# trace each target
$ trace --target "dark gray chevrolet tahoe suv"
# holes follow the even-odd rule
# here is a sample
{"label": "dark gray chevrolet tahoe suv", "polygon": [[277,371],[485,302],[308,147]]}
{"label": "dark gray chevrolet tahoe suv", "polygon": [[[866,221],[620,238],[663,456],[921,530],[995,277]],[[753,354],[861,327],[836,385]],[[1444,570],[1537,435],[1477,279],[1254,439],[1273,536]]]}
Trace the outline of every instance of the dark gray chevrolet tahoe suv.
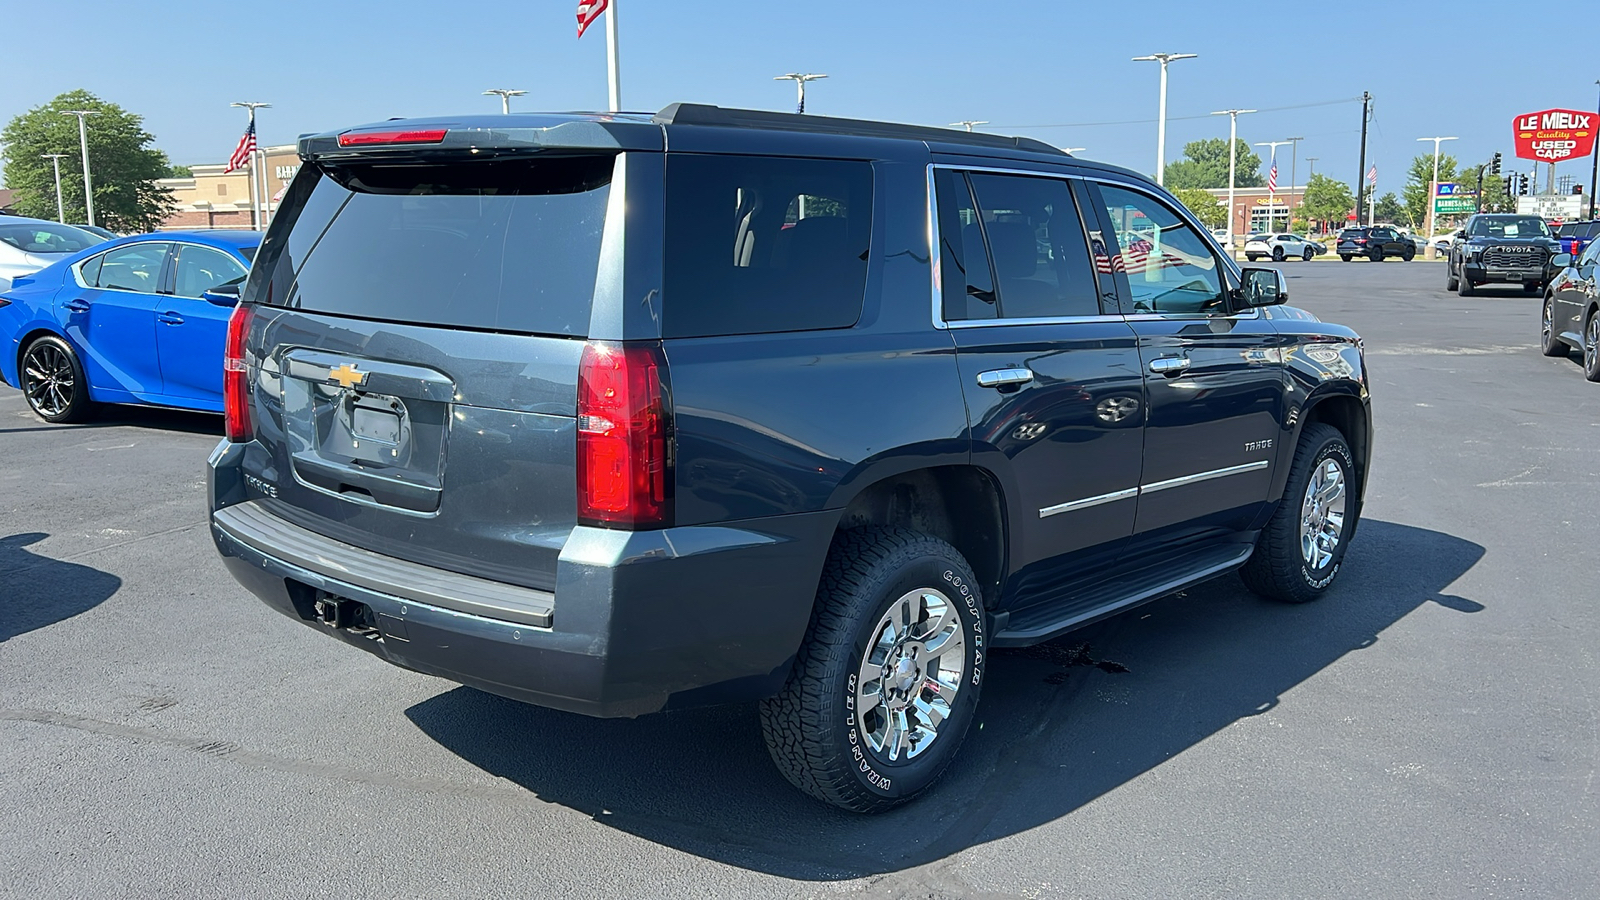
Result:
{"label": "dark gray chevrolet tahoe suv", "polygon": [[277,610],[397,664],[535,704],[604,717],[758,698],[771,757],[798,788],[849,810],[882,810],[925,789],[949,763],[972,719],[991,649],[1041,643],[1087,623],[1235,569],[1254,592],[1291,602],[1314,599],[1334,580],[1358,520],[1371,443],[1367,381],[1359,337],[1289,306],[1277,271],[1235,267],[1180,204],[1142,175],[1078,159],[1036,141],[877,123],[677,105],[651,115],[529,115],[396,121],[301,139],[302,167],[264,241],[230,326],[226,360],[227,438],[209,460],[212,534],[234,577]]}

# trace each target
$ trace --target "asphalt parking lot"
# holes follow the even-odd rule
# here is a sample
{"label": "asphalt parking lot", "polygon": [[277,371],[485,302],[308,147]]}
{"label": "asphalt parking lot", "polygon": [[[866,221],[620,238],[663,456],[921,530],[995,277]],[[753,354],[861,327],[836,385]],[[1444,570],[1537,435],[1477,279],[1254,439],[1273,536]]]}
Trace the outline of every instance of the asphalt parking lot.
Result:
{"label": "asphalt parking lot", "polygon": [[1294,304],[1357,328],[1367,340],[1377,436],[1366,514],[1337,588],[1318,604],[1289,608],[1254,599],[1234,577],[1149,605],[1048,646],[994,657],[977,726],[947,777],[917,803],[875,818],[848,816],[795,793],[768,762],[753,705],[604,722],[525,706],[383,664],[269,611],[229,579],[209,542],[203,505],[204,460],[221,430],[219,417],[119,409],[84,427],[48,426],[31,416],[17,391],[0,387],[0,872],[0,896],[31,897],[541,896],[546,897],[1572,897],[1600,895],[1600,619],[1591,546],[1600,527],[1600,385],[1586,384],[1577,363],[1538,354],[1538,299],[1510,289],[1467,299],[1444,293],[1441,265],[1414,263],[1285,263]]}

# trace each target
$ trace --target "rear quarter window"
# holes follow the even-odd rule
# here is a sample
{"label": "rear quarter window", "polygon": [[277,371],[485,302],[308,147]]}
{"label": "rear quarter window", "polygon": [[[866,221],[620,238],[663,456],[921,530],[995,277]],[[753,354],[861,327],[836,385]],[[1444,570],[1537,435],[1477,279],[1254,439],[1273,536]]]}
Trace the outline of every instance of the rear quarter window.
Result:
{"label": "rear quarter window", "polygon": [[872,168],[864,161],[674,154],[666,162],[666,231],[663,282],[663,336],[678,337],[768,333],[850,327],[861,317],[872,219]]}

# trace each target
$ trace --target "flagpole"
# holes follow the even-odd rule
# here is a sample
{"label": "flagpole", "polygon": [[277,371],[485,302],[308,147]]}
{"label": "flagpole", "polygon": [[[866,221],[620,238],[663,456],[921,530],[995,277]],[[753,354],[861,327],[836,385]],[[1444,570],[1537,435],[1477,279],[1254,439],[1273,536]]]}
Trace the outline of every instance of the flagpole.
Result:
{"label": "flagpole", "polygon": [[617,12],[618,0],[609,0],[606,17],[609,105],[612,112],[621,112],[621,98]]}

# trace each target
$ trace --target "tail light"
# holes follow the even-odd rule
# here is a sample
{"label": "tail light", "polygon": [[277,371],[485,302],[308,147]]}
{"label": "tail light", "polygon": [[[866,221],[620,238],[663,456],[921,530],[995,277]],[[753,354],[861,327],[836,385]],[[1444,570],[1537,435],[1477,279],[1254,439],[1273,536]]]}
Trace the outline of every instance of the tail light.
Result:
{"label": "tail light", "polygon": [[225,433],[228,440],[234,442],[247,442],[253,438],[253,420],[250,403],[248,372],[245,356],[245,345],[254,313],[251,305],[239,305],[234,308],[229,320],[225,345],[224,368],[224,391]]}
{"label": "tail light", "polygon": [[1357,238],[1353,241],[1358,244],[1367,244],[1367,238]]}
{"label": "tail light", "polygon": [[406,143],[441,143],[447,134],[447,129],[411,129],[370,132],[349,132],[338,135],[338,146],[343,147]]}
{"label": "tail light", "polygon": [[670,428],[663,387],[665,362],[656,346],[589,342],[582,353],[578,387],[577,446],[578,518],[585,524],[627,528],[656,527],[669,525],[671,487]]}
{"label": "tail light", "polygon": [[0,308],[10,305],[11,301],[8,300],[3,297],[0,297]]}

